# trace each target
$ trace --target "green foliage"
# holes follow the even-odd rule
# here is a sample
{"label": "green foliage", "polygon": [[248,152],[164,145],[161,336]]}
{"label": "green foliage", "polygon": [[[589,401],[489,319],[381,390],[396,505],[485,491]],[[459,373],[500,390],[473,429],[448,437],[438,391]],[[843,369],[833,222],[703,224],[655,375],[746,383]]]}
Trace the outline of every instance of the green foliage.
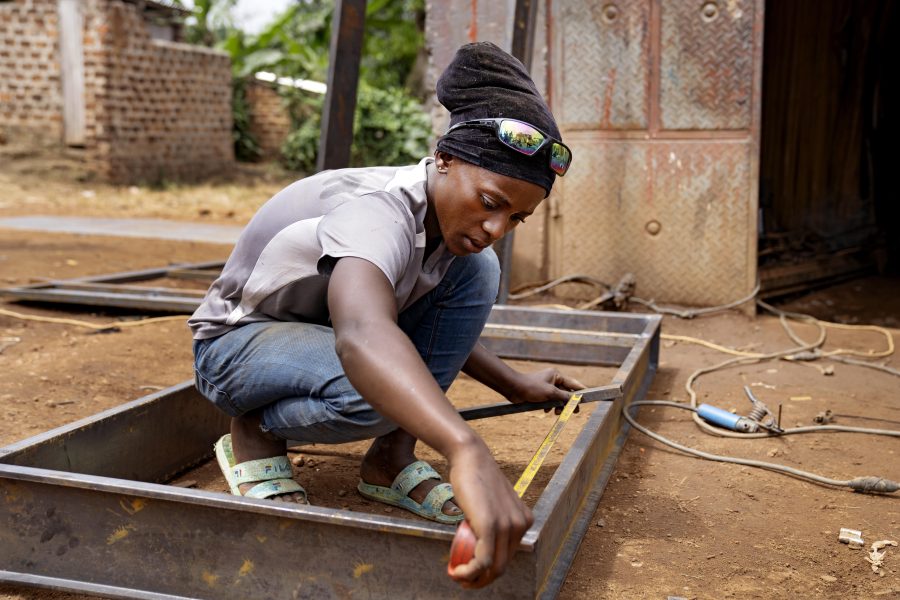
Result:
{"label": "green foliage", "polygon": [[260,147],[250,132],[250,108],[246,98],[246,80],[239,78],[232,78],[232,103],[233,125],[232,135],[234,144],[235,157],[241,161],[252,162],[258,160],[261,154]]}
{"label": "green foliage", "polygon": [[423,33],[425,13],[424,0],[371,0],[367,3],[366,32],[361,63],[361,79],[374,86],[384,88],[394,87],[405,88],[416,97],[423,97],[423,90],[410,88],[410,75],[413,71],[424,43]]}
{"label": "green foliage", "polygon": [[[358,95],[356,117],[354,123],[354,138],[351,150],[351,166],[402,165],[414,163],[427,154],[429,148],[430,122],[419,103],[400,88],[378,89],[361,81]],[[282,147],[283,163],[287,168],[308,173],[315,170],[320,131],[322,96],[314,97],[298,92],[291,95],[289,105],[295,126]]]}
{"label": "green foliage", "polygon": [[[215,46],[217,42],[227,36],[234,28],[230,12],[236,5],[237,0],[194,0],[192,10],[193,18],[185,32],[185,42],[204,45],[210,47]],[[175,1],[176,6],[183,6],[182,1]]]}
{"label": "green foliage", "polygon": [[[368,0],[366,14],[366,29],[360,71],[360,82],[354,126],[354,141],[351,161],[354,166],[382,164],[389,165],[415,162],[429,150],[430,122],[419,101],[425,96],[418,73],[424,41],[424,0]],[[331,0],[297,0],[267,28],[258,35],[249,35],[234,26],[229,15],[237,0],[194,0],[194,23],[187,31],[187,40],[215,46],[228,52],[232,58],[235,91],[233,104],[235,152],[239,160],[256,160],[259,156],[259,147],[249,132],[249,111],[244,92],[245,84],[259,71],[274,72],[278,77],[327,81],[331,27],[334,4]],[[282,88],[295,127],[282,148],[285,163],[291,168],[309,172],[314,170],[319,141],[319,131],[323,98],[291,88]]]}
{"label": "green foliage", "polygon": [[354,129],[354,140],[350,159],[354,166],[383,165],[402,165],[416,162],[429,151],[430,121],[419,103],[400,88],[381,89],[365,84],[360,86]]}
{"label": "green foliage", "polygon": [[315,172],[320,134],[322,109],[324,97],[307,94],[299,90],[290,90],[285,93],[293,126],[291,132],[286,139],[281,148],[282,162],[286,168],[306,173]]}

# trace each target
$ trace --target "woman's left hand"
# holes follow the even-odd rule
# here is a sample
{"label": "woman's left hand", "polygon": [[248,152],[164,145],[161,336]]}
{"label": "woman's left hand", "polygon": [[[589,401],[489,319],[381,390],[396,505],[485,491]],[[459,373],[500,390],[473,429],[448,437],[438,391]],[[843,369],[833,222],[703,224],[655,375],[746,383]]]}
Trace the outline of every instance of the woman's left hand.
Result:
{"label": "woman's left hand", "polygon": [[[519,376],[515,392],[507,397],[511,403],[537,403],[549,401],[566,402],[573,391],[583,389],[587,387],[574,378],[564,375],[554,368],[549,368],[530,373],[523,373]],[[556,409],[557,415],[561,410],[561,406]]]}

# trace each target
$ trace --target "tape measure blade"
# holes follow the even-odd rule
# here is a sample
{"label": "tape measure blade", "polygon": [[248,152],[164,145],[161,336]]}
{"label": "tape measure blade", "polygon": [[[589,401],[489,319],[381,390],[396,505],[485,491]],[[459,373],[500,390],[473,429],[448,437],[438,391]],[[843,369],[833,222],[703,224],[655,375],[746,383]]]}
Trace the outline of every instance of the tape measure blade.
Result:
{"label": "tape measure blade", "polygon": [[582,398],[582,394],[573,394],[567,402],[563,410],[542,442],[540,446],[516,483],[514,489],[521,498],[534,478],[536,474],[562,430]]}

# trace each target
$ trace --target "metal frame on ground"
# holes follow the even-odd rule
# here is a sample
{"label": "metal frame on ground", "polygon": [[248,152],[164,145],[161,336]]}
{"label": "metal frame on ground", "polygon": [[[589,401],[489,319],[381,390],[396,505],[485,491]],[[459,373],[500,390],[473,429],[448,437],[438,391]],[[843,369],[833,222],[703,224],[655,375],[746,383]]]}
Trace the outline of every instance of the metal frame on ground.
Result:
{"label": "metal frame on ground", "polygon": [[[228,429],[228,420],[186,382],[75,423],[0,449],[0,581],[122,598],[385,598],[552,598],[557,595],[605,487],[628,430],[620,412],[623,404],[643,397],[658,367],[660,316],[496,306],[481,340],[502,357],[550,362],[619,367],[609,384],[583,391],[584,401],[599,401],[533,507],[535,519],[502,580],[477,593],[462,591],[445,573],[453,527],[419,520],[312,506],[294,506],[166,485],[173,477],[209,459],[213,441]],[[519,405],[502,404],[461,410],[465,418],[482,418],[522,409]],[[139,280],[147,271],[128,278],[109,276],[79,282],[107,283]],[[112,306],[137,307],[144,299],[132,297],[112,298]],[[72,294],[91,293],[86,304],[99,304],[96,289],[68,289]],[[154,270],[170,277],[176,272],[192,272],[196,266]],[[192,311],[187,304],[160,309]],[[55,301],[73,302],[71,293]],[[101,293],[117,296],[115,288]]]}
{"label": "metal frame on ground", "polygon": [[219,273],[224,264],[223,260],[210,262],[175,265],[157,268],[61,280],[55,280],[23,286],[0,288],[0,296],[13,300],[77,304],[118,308],[128,308],[172,312],[192,313],[202,300],[206,291],[159,286],[155,287],[132,285],[137,283],[154,281],[162,279],[183,279],[211,283]]}

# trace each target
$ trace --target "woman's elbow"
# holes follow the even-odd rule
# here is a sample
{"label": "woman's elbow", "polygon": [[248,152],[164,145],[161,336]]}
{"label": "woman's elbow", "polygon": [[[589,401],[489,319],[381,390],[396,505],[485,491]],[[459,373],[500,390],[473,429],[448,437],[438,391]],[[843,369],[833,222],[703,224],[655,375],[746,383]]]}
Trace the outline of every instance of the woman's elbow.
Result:
{"label": "woman's elbow", "polygon": [[360,325],[345,327],[335,331],[335,351],[341,363],[345,365],[361,358],[369,354],[373,351],[377,338],[371,327]]}

